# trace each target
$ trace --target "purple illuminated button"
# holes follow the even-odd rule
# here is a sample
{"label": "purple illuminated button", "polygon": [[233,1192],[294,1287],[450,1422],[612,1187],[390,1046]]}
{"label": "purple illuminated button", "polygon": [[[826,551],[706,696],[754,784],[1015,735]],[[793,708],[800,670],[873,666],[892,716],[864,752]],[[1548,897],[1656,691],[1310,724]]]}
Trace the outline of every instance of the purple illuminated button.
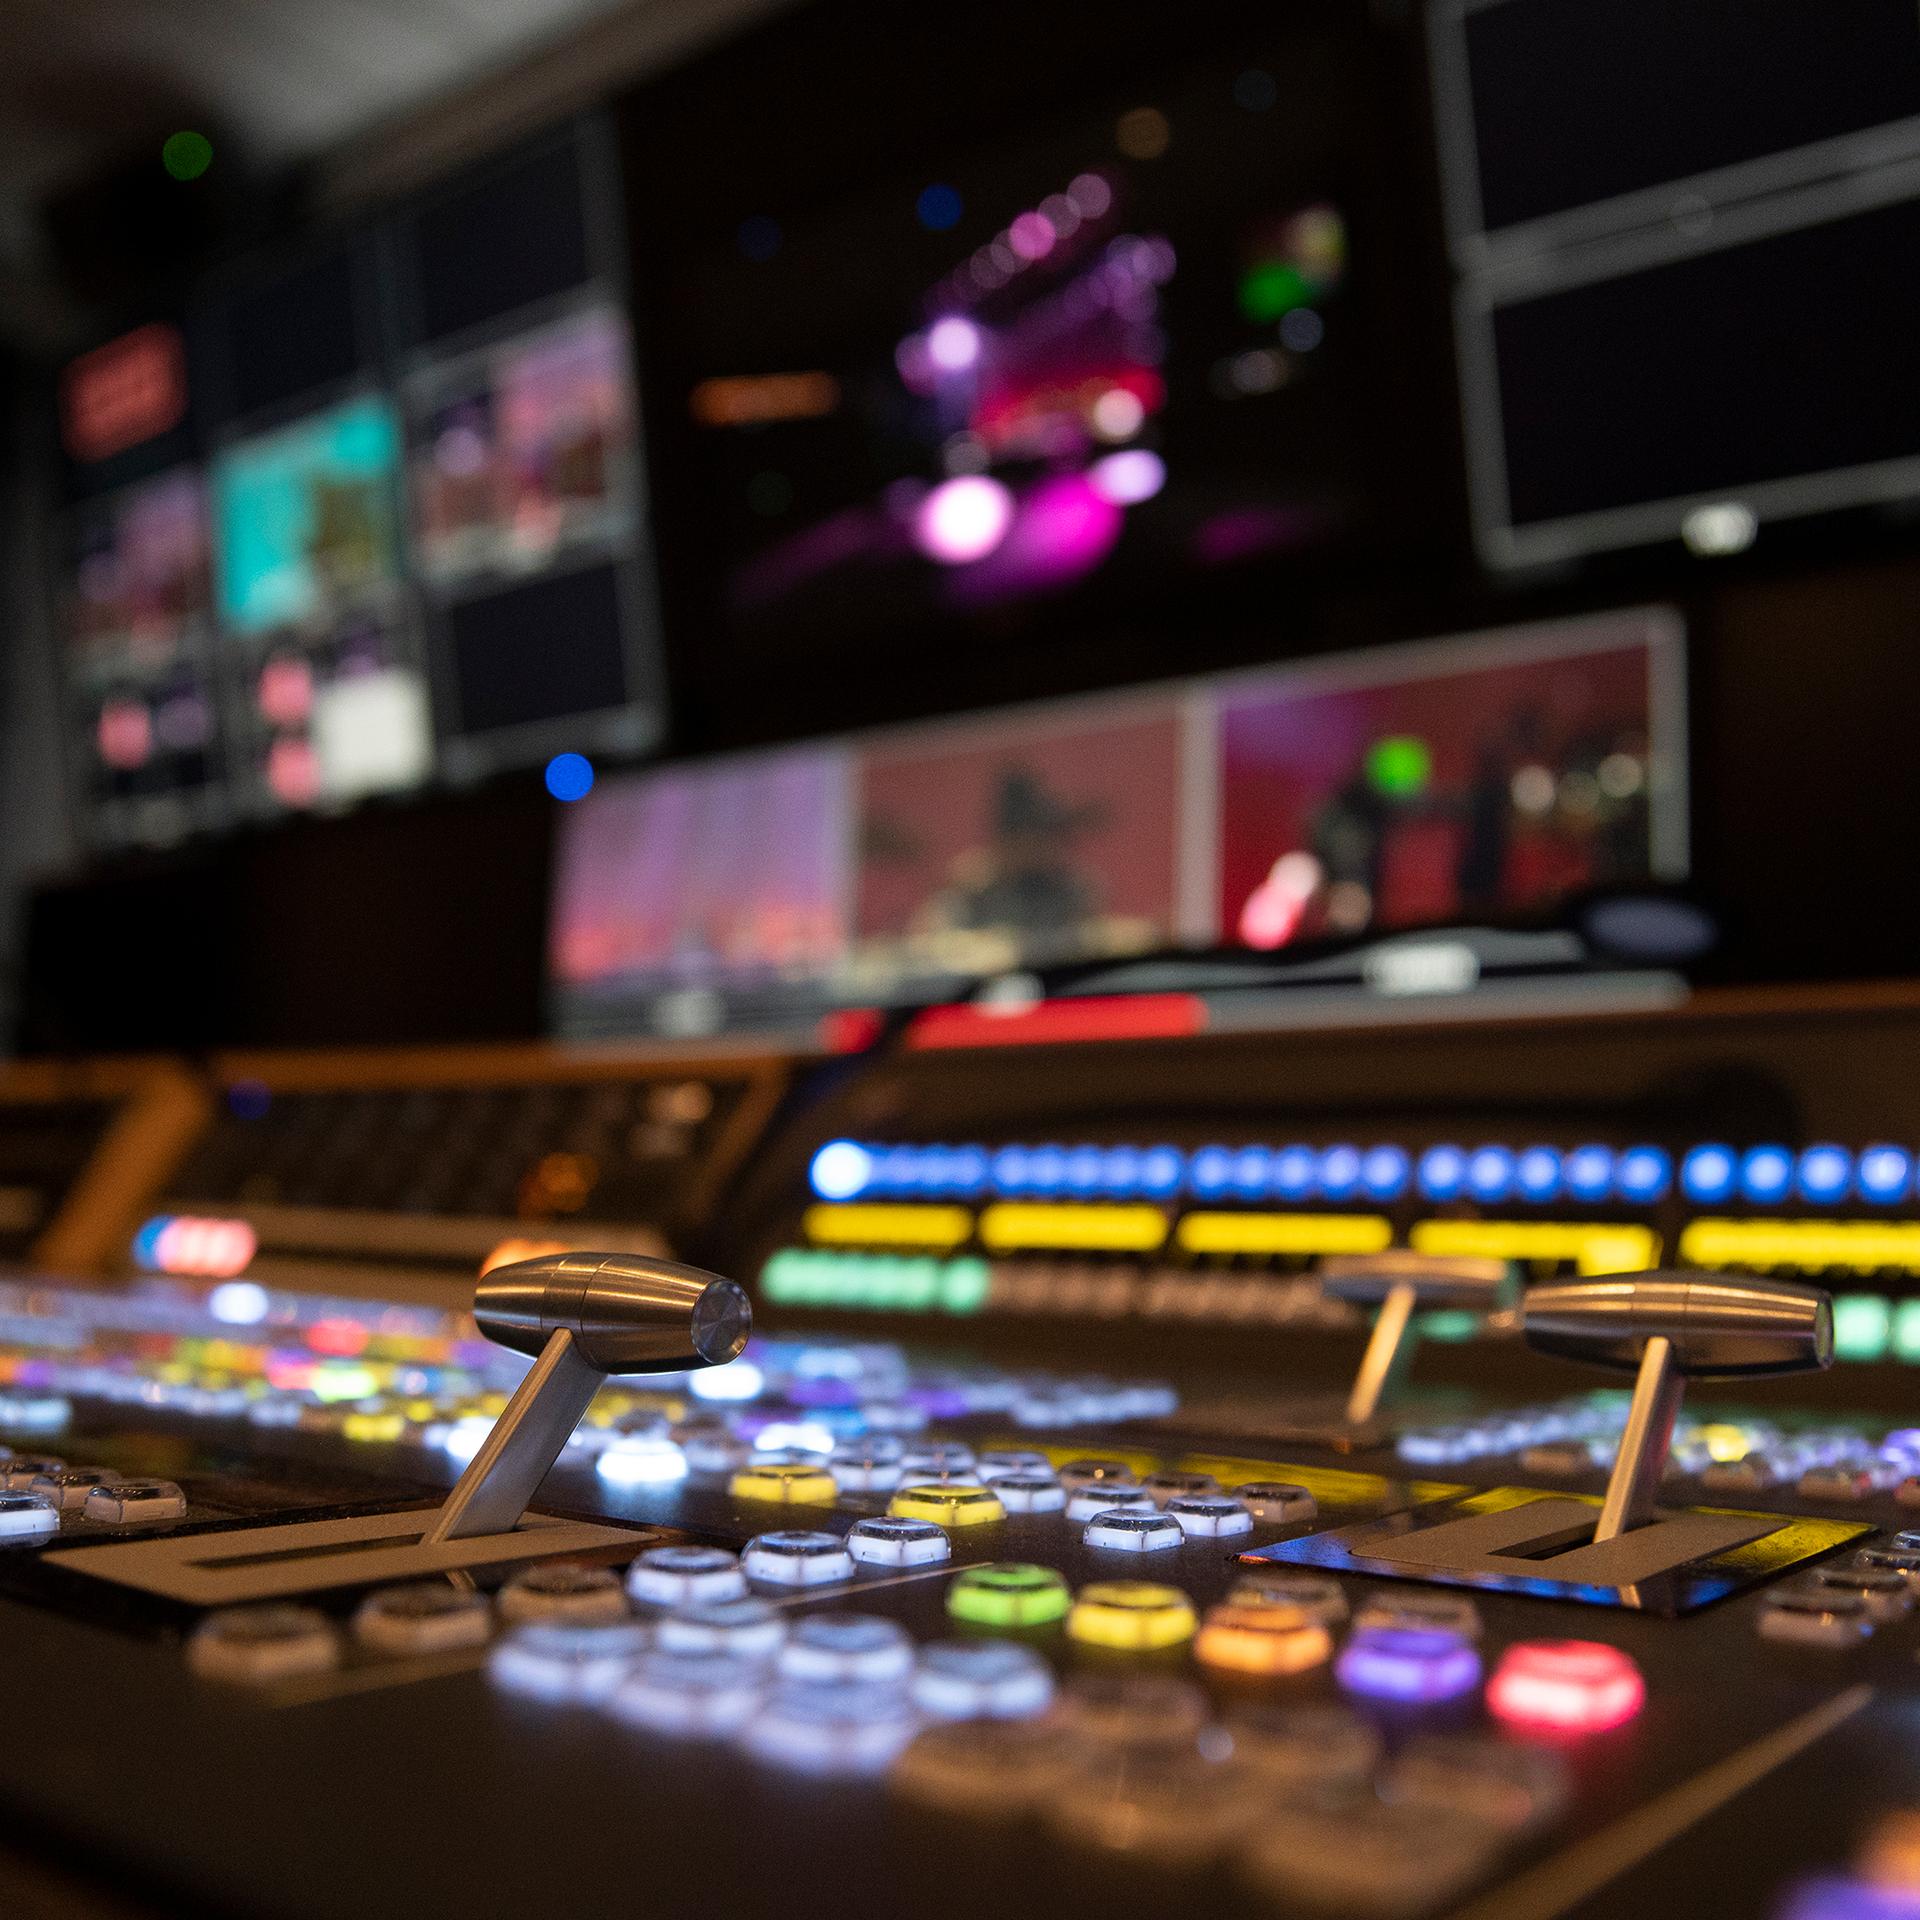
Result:
{"label": "purple illuminated button", "polygon": [[1369,1698],[1416,1703],[1431,1703],[1454,1699],[1474,1689],[1481,1679],[1481,1663],[1473,1646],[1456,1633],[1426,1628],[1375,1627],[1357,1629],[1350,1635],[1335,1664],[1336,1679],[1345,1690]]}

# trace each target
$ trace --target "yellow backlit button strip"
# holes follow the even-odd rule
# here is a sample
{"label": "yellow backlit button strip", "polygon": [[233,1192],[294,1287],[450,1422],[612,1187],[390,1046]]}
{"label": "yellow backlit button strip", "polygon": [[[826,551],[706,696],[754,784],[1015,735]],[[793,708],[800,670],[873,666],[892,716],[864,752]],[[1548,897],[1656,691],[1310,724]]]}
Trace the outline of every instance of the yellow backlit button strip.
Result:
{"label": "yellow backlit button strip", "polygon": [[1658,1266],[1661,1248],[1660,1237],[1647,1227],[1624,1223],[1512,1222],[1485,1220],[1427,1220],[1413,1225],[1409,1238],[1413,1251],[1440,1256],[1484,1257],[1524,1261],[1572,1261],[1580,1274],[1589,1276],[1649,1270]]}
{"label": "yellow backlit button strip", "polygon": [[1052,1250],[1131,1252],[1152,1252],[1165,1244],[1169,1219],[1159,1208],[1143,1205],[1059,1205],[999,1202],[984,1209],[979,1222],[980,1241],[989,1251]]}
{"label": "yellow backlit button strip", "polygon": [[972,1215],[962,1207],[851,1203],[814,1205],[807,1210],[803,1223],[806,1236],[816,1244],[838,1246],[907,1246],[949,1250],[966,1242],[972,1231]]}
{"label": "yellow backlit button strip", "polygon": [[1295,1255],[1360,1254],[1379,1252],[1392,1245],[1392,1226],[1386,1216],[1205,1212],[1187,1214],[1180,1222],[1175,1236],[1181,1248],[1195,1254]]}
{"label": "yellow backlit button strip", "polygon": [[1741,1221],[1703,1217],[1690,1223],[1680,1235],[1679,1252],[1684,1263],[1697,1266],[1785,1267],[1812,1270],[1834,1268],[1862,1272],[1890,1269],[1920,1273],[1920,1222]]}

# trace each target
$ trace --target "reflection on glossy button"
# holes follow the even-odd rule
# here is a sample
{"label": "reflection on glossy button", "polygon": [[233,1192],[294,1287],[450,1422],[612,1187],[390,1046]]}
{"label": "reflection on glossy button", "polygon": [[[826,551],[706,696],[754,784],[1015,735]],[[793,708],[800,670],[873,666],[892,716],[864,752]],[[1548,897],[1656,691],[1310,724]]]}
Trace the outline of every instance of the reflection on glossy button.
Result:
{"label": "reflection on glossy button", "polygon": [[61,1514],[52,1501],[25,1491],[0,1492],[0,1544],[21,1544],[58,1534]]}
{"label": "reflection on glossy button", "polygon": [[260,1684],[331,1669],[340,1660],[339,1636],[325,1615],[314,1609],[294,1605],[270,1604],[222,1609],[205,1617],[189,1638],[187,1652],[189,1667],[202,1677],[224,1681]]}
{"label": "reflection on glossy button", "polygon": [[1073,1846],[1192,1869],[1222,1853],[1230,1843],[1264,1816],[1261,1800],[1240,1790],[1246,1782],[1231,1762],[1231,1745],[1223,1738],[1210,1741],[1204,1732],[1196,1743],[1097,1748],[1084,1755],[1065,1784],[1045,1805],[1045,1819],[1056,1836]]}
{"label": "reflection on glossy button", "polygon": [[995,1522],[1005,1518],[1005,1509],[996,1491],[977,1482],[923,1483],[900,1487],[889,1502],[888,1513],[893,1518],[928,1522],[950,1529]]}
{"label": "reflection on glossy button", "polygon": [[64,1511],[77,1511],[84,1508],[88,1496],[95,1488],[116,1483],[122,1477],[110,1469],[87,1467],[63,1467],[40,1473],[29,1482],[27,1490],[47,1498]]}
{"label": "reflection on glossy button", "polygon": [[1429,1806],[1386,1802],[1367,1793],[1344,1798],[1279,1803],[1250,1833],[1240,1857],[1245,1874],[1257,1888],[1290,1905],[1382,1916],[1430,1912],[1448,1903],[1491,1865],[1499,1844],[1498,1831]]}
{"label": "reflection on glossy button", "polygon": [[1019,1718],[1042,1712],[1050,1703],[1054,1690],[1053,1672],[1045,1660],[1026,1646],[1003,1640],[935,1642],[921,1648],[911,1684],[915,1704],[924,1712],[940,1718]]}
{"label": "reflection on glossy button", "polygon": [[492,1614],[484,1595],[443,1582],[425,1581],[379,1589],[366,1596],[352,1619],[355,1638],[371,1651],[394,1655],[435,1653],[485,1643],[492,1630]]}
{"label": "reflection on glossy button", "polygon": [[946,1606],[951,1617],[971,1624],[1001,1628],[1024,1628],[1048,1624],[1064,1617],[1071,1606],[1071,1594],[1065,1579],[1051,1567],[1027,1563],[1003,1562],[971,1567],[957,1574],[947,1589]]}
{"label": "reflection on glossy button", "polygon": [[622,1619],[630,1612],[618,1572],[609,1567],[558,1560],[523,1568],[510,1575],[496,1596],[499,1612],[509,1623],[548,1618],[584,1621]]}
{"label": "reflection on glossy button", "polygon": [[1107,1512],[1127,1512],[1150,1515],[1158,1511],[1149,1495],[1134,1483],[1123,1481],[1095,1482],[1069,1491],[1064,1513],[1069,1521],[1085,1523]]}
{"label": "reflection on glossy button", "polygon": [[512,1628],[495,1645],[488,1660],[488,1674],[497,1686],[554,1703],[580,1703],[603,1699],[626,1675],[649,1644],[648,1628],[636,1619],[593,1619],[552,1617],[527,1620]]}
{"label": "reflection on glossy button", "polygon": [[720,1547],[668,1544],[643,1551],[629,1567],[626,1579],[627,1592],[633,1601],[644,1606],[673,1607],[739,1597],[747,1593],[746,1581],[737,1555]]}
{"label": "reflection on glossy button", "polygon": [[1027,1816],[1064,1782],[1080,1751],[1070,1731],[1046,1721],[973,1719],[937,1725],[919,1734],[901,1756],[889,1776],[892,1789],[917,1804],[954,1814],[1001,1820]]}
{"label": "reflection on glossy button", "polygon": [[1213,1538],[1237,1535],[1251,1531],[1254,1521],[1251,1511],[1237,1498],[1214,1496],[1180,1496],[1168,1500],[1163,1508],[1167,1516],[1173,1518],[1188,1537]]}
{"label": "reflection on glossy button", "polygon": [[619,1719],[650,1731],[684,1737],[719,1737],[738,1731],[758,1708],[766,1688],[766,1669],[761,1662],[722,1654],[689,1652],[656,1647],[641,1655],[607,1697],[606,1704]]}
{"label": "reflection on glossy button", "polygon": [[1005,1473],[991,1476],[987,1482],[998,1497],[1007,1513],[1060,1513],[1067,1505],[1068,1495],[1064,1484],[1049,1476],[1033,1473]]}
{"label": "reflection on glossy button", "polygon": [[1403,1803],[1425,1805],[1517,1835],[1556,1816],[1567,1798],[1569,1783],[1566,1762],[1555,1750],[1536,1744],[1521,1744],[1465,1733],[1417,1736],[1401,1749],[1382,1783],[1383,1797]]}
{"label": "reflection on glossy button", "polygon": [[1160,1673],[1084,1673],[1071,1676],[1058,1696],[1058,1721],[1081,1740],[1111,1745],[1132,1746],[1171,1743],[1191,1745],[1208,1725],[1211,1711],[1206,1696],[1191,1682]]}
{"label": "reflection on glossy button", "polygon": [[1128,1651],[1145,1651],[1175,1645],[1192,1637],[1197,1625],[1192,1603],[1179,1588],[1141,1581],[1116,1581],[1091,1584],[1080,1590],[1067,1617],[1068,1636],[1084,1644]]}
{"label": "reflection on glossy button", "polygon": [[1058,1467],[1057,1476],[1070,1490],[1101,1483],[1135,1485],[1135,1473],[1127,1463],[1117,1460],[1088,1457],[1068,1461]]}
{"label": "reflection on glossy button", "polygon": [[1195,1499],[1219,1495],[1220,1487],[1217,1477],[1206,1473],[1167,1470],[1146,1474],[1139,1483],[1157,1506],[1163,1507],[1174,1499]]}
{"label": "reflection on glossy button", "polygon": [[1367,1721],[1346,1707],[1317,1704],[1279,1704],[1268,1701],[1249,1701],[1236,1706],[1222,1723],[1234,1743],[1235,1754],[1244,1767],[1288,1791],[1304,1787],[1355,1787],[1370,1781],[1382,1753],[1381,1734]]}
{"label": "reflection on glossy button", "polygon": [[1841,1651],[1865,1641],[1875,1628],[1862,1597],[1819,1585],[1793,1582],[1769,1595],[1756,1624],[1764,1638]]}
{"label": "reflection on glossy button", "polygon": [[776,1660],[777,1671],[783,1678],[828,1683],[895,1682],[904,1680],[914,1667],[914,1645],[904,1628],[886,1617],[851,1613],[809,1614],[794,1622]]}
{"label": "reflection on glossy button", "polygon": [[882,1772],[912,1738],[918,1723],[904,1688],[886,1684],[840,1685],[785,1680],[774,1687],[742,1732],[743,1746],[758,1759],[819,1775],[860,1775]]}
{"label": "reflection on glossy button", "polygon": [[31,1489],[32,1482],[41,1475],[56,1472],[66,1467],[67,1462],[59,1457],[47,1455],[11,1454],[0,1462],[0,1486],[7,1490],[26,1491]]}

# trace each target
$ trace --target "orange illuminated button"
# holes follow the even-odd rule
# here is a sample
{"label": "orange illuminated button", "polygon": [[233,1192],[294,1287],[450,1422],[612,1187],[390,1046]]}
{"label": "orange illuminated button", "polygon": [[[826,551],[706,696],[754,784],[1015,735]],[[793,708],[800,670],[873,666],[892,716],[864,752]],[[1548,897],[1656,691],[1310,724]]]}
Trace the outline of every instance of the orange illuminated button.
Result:
{"label": "orange illuminated button", "polygon": [[892,1497],[887,1510],[891,1518],[929,1522],[948,1528],[964,1527],[1003,1520],[1006,1508],[992,1487],[971,1481],[942,1481],[903,1486]]}
{"label": "orange illuminated button", "polygon": [[800,1464],[768,1463],[750,1465],[735,1473],[729,1483],[729,1491],[734,1498],[778,1503],[831,1506],[837,1497],[836,1482],[822,1466]]}
{"label": "orange illuminated button", "polygon": [[1627,1654],[1605,1643],[1570,1640],[1546,1640],[1515,1643],[1502,1657],[1486,1689],[1486,1704],[1495,1717],[1509,1724],[1550,1731],[1598,1732],[1620,1725],[1638,1713],[1645,1702],[1645,1685],[1636,1663]]}
{"label": "orange illuminated button", "polygon": [[1299,1673],[1325,1663],[1331,1655],[1333,1641],[1325,1625],[1300,1606],[1231,1601],[1210,1608],[1194,1642],[1195,1657],[1208,1667],[1264,1675]]}
{"label": "orange illuminated button", "polygon": [[1177,1587],[1141,1581],[1116,1581],[1091,1584],[1081,1589],[1067,1618],[1068,1636],[1084,1644],[1126,1651],[1149,1651],[1172,1646],[1193,1637],[1197,1620],[1189,1597]]}

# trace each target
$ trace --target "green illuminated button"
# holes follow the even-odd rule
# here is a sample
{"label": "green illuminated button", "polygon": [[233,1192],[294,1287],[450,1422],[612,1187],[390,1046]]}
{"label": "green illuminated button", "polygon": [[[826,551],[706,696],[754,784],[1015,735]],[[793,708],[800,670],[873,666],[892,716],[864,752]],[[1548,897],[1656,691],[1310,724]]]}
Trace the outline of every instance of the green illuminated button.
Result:
{"label": "green illuminated button", "polygon": [[1028,1563],[993,1563],[965,1569],[949,1584],[946,1602],[951,1617],[977,1625],[1016,1628],[1045,1624],[1063,1618],[1071,1603],[1071,1592],[1063,1576],[1049,1567]]}
{"label": "green illuminated button", "polygon": [[1889,1301],[1879,1295],[1856,1294],[1837,1296],[1833,1302],[1833,1352],[1841,1360],[1872,1362],[1883,1359],[1887,1351],[1892,1327],[1892,1309]]}

